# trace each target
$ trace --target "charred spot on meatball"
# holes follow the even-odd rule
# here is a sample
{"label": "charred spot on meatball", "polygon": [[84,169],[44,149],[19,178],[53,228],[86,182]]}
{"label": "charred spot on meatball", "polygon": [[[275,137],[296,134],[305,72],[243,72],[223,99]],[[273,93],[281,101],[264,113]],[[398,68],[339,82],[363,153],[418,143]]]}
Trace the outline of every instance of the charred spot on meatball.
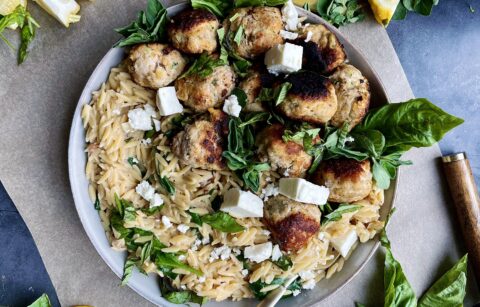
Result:
{"label": "charred spot on meatball", "polygon": [[263,221],[272,234],[273,239],[279,244],[281,249],[285,251],[296,251],[307,245],[310,238],[319,230],[321,213],[317,205],[299,203],[282,195],[278,195],[269,199],[264,206],[264,217]]}
{"label": "charred spot on meatball", "polygon": [[309,71],[299,72],[301,73],[292,74],[287,77],[286,81],[292,84],[292,86],[288,93],[290,95],[296,96],[303,99],[321,99],[328,98],[329,93],[328,88],[331,85],[331,81],[327,78],[317,73]]}

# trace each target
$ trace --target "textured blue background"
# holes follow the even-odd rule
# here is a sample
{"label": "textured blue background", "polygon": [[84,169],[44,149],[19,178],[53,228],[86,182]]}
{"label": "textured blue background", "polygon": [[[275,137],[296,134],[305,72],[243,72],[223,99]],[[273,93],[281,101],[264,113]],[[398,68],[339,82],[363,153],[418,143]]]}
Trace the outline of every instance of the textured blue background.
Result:
{"label": "textured blue background", "polygon": [[[469,155],[476,180],[480,183],[480,115],[480,1],[441,0],[439,6],[434,9],[432,16],[426,17],[410,14],[405,21],[394,22],[388,27],[388,31],[416,97],[425,97],[449,112],[465,119],[466,123],[448,135],[440,144],[443,154],[459,151],[467,151]],[[48,293],[54,306],[59,306],[54,290],[29,232],[0,183],[0,305],[15,306],[26,306],[43,293]],[[475,13],[470,13],[469,4],[479,7]]]}

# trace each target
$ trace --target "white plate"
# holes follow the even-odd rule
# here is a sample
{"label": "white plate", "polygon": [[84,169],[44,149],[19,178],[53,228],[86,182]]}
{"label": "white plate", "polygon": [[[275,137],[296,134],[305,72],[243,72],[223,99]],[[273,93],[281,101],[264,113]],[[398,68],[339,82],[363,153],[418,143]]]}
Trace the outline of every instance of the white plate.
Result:
{"label": "white plate", "polygon": [[[117,276],[121,277],[126,254],[112,250],[106,238],[98,213],[95,209],[88,193],[88,182],[85,172],[86,159],[85,146],[85,135],[81,115],[83,105],[91,102],[92,92],[98,90],[107,79],[111,68],[117,66],[124,57],[124,50],[119,48],[109,50],[93,72],[86,85],[79,100],[74,116],[70,134],[68,154],[69,176],[75,205],[81,221],[87,234],[98,253]],[[278,306],[309,306],[325,299],[343,287],[362,269],[378,248],[380,242],[376,239],[358,246],[351,257],[346,261],[342,271],[337,273],[329,280],[322,280],[313,291],[304,291],[299,296],[280,301]],[[372,101],[376,106],[388,103],[386,92],[379,78],[362,54],[348,42],[336,28],[332,27],[316,15],[299,8],[300,13],[308,16],[308,23],[323,23],[336,35],[344,46],[350,63],[360,69],[370,82],[372,94]],[[127,284],[143,297],[155,304],[165,306],[179,306],[170,303],[163,299],[158,285],[158,277],[152,275],[147,277],[139,273],[135,272]],[[397,182],[393,181],[391,187],[385,194],[385,203],[381,211],[382,220],[393,206],[394,199]],[[185,2],[168,8],[168,13],[174,15],[188,6]],[[252,306],[255,302],[251,300],[244,300],[240,302],[228,302],[228,306]],[[226,301],[220,303],[210,302],[207,306],[224,306]]]}

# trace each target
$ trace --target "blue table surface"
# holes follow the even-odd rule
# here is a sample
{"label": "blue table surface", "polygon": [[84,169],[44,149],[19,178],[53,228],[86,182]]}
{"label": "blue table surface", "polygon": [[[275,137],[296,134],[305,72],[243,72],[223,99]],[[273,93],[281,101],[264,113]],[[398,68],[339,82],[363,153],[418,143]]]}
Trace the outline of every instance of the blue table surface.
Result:
{"label": "blue table surface", "polygon": [[[465,123],[446,136],[441,142],[440,146],[444,154],[460,151],[464,151],[468,153],[476,181],[480,183],[480,123],[480,39],[480,1],[441,0],[439,5],[435,7],[431,16],[425,17],[410,13],[405,21],[393,21],[387,30],[399,57],[414,93],[418,97],[425,97],[441,107],[448,112],[465,119]],[[48,293],[54,306],[60,306],[53,287],[36,247],[26,226],[0,183],[0,305],[11,306],[26,306],[43,293]],[[469,5],[478,6],[475,13],[470,12]]]}

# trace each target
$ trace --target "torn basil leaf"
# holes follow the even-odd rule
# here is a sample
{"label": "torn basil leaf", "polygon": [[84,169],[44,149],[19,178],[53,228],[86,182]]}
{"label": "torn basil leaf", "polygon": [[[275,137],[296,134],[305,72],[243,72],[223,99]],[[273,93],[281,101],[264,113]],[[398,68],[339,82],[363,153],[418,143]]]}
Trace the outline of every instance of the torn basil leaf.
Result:
{"label": "torn basil leaf", "polygon": [[201,217],[202,222],[209,224],[212,228],[228,233],[236,233],[244,230],[245,228],[239,224],[235,219],[228,214],[219,210],[218,212],[210,214],[205,215]]}

